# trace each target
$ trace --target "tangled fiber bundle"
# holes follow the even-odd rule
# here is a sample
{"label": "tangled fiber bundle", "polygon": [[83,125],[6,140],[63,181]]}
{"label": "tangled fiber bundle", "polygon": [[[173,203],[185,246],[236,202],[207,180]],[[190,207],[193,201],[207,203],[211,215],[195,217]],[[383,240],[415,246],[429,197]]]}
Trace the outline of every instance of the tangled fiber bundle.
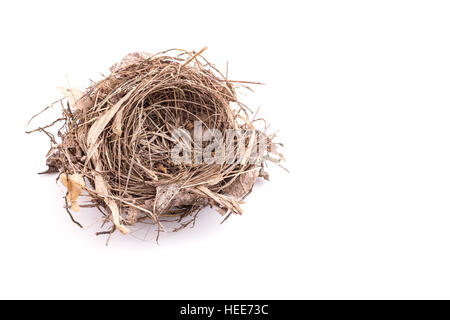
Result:
{"label": "tangled fiber bundle", "polygon": [[[246,82],[230,81],[201,55],[204,49],[197,53],[174,49],[153,55],[142,53],[130,53],[119,63],[110,68],[111,74],[100,81],[93,84],[84,92],[73,89],[60,89],[65,95],[66,105],[60,100],[64,115],[49,125],[28,132],[40,131],[46,133],[50,138],[52,145],[47,157],[48,170],[44,173],[58,172],[60,181],[67,187],[66,210],[76,224],[71,211],[79,211],[80,206],[95,206],[102,212],[106,222],[111,222],[111,228],[99,233],[111,233],[117,229],[124,234],[128,233],[131,226],[141,222],[155,224],[159,231],[166,231],[165,222],[178,222],[177,230],[194,221],[199,211],[206,206],[216,207],[227,218],[231,213],[242,214],[241,201],[250,193],[257,177],[269,178],[264,170],[266,160],[278,162],[283,158],[275,149],[272,136],[254,128],[255,116],[250,117],[251,111],[237,100],[235,89],[239,86],[244,86]],[[230,129],[237,133],[232,140],[232,151],[237,151],[238,146],[234,144],[240,137],[245,147],[243,152],[238,152],[226,161],[193,161],[196,154],[188,154],[184,162],[174,161],[174,149],[181,141],[174,138],[174,132],[180,129],[195,136],[195,126],[200,125],[207,129],[213,129],[224,137]],[[59,140],[48,129],[59,122],[64,123],[57,133]],[[87,204],[79,205],[77,200],[80,195],[86,195],[89,200]],[[222,146],[209,153],[214,156],[224,155]],[[188,141],[189,147],[199,147],[196,141]],[[200,139],[200,148],[204,149],[208,142]],[[259,150],[256,155],[250,151]],[[242,132],[248,132],[243,138]]]}

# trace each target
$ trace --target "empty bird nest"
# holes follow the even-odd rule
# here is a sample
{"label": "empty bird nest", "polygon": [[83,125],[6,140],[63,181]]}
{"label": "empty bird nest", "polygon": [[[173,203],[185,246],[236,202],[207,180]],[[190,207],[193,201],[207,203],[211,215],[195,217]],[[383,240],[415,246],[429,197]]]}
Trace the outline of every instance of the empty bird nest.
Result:
{"label": "empty bird nest", "polygon": [[[67,211],[74,222],[79,224],[72,213],[83,207],[97,207],[104,216],[106,230],[97,234],[110,234],[116,230],[126,235],[132,226],[138,223],[154,224],[158,231],[167,231],[167,225],[173,222],[178,223],[171,231],[178,230],[194,221],[200,210],[208,206],[213,207],[226,218],[232,214],[242,214],[241,202],[251,191],[257,177],[268,178],[265,168],[267,161],[279,163],[283,156],[276,150],[278,144],[273,142],[274,135],[266,134],[267,124],[236,98],[236,89],[257,83],[230,80],[201,55],[204,50],[195,52],[173,49],[158,54],[132,53],[110,68],[110,74],[92,85],[83,92],[75,89],[58,88],[66,97],[58,101],[62,109],[62,116],[51,123],[28,132],[42,131],[51,139],[51,147],[47,155],[48,170],[43,173],[59,172],[58,180],[68,189],[65,199]],[[263,129],[256,129],[255,123],[259,121],[263,123]],[[86,196],[87,202],[79,203],[79,196]]]}

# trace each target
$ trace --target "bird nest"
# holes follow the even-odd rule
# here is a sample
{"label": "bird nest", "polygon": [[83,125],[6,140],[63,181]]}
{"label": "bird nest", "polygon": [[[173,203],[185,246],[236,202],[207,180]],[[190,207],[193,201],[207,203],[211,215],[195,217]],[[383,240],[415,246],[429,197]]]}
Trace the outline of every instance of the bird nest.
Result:
{"label": "bird nest", "polygon": [[[255,124],[257,120],[248,107],[238,101],[235,88],[248,86],[248,82],[231,81],[201,55],[203,50],[197,53],[180,50],[171,50],[156,54],[134,53],[128,55],[119,63],[110,68],[111,74],[83,91],[60,88],[66,97],[60,101],[63,116],[52,123],[28,132],[40,131],[49,135],[52,145],[47,155],[48,170],[44,173],[58,172],[60,181],[67,188],[66,209],[73,221],[78,224],[72,213],[84,206],[96,206],[104,216],[106,222],[111,222],[109,229],[98,233],[111,233],[117,229],[125,235],[130,231],[130,227],[140,222],[155,224],[159,231],[166,231],[166,222],[177,222],[176,231],[194,221],[200,210],[208,206],[214,207],[226,218],[232,214],[242,214],[241,202],[251,191],[257,177],[269,178],[264,169],[267,160],[279,162],[282,158],[272,140],[274,136],[266,133],[265,120],[263,129],[257,130]],[[60,122],[64,123],[55,135],[50,132],[50,127]],[[78,203],[79,195],[86,195],[89,202],[82,204]]]}

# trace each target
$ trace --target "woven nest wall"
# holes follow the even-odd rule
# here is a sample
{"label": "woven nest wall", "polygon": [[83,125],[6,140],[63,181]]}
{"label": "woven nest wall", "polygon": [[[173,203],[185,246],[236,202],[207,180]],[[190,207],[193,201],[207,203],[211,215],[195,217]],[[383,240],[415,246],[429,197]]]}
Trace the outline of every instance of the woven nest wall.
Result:
{"label": "woven nest wall", "polygon": [[[241,202],[251,191],[257,177],[269,178],[264,170],[266,161],[279,162],[282,158],[273,141],[274,136],[266,133],[266,125],[260,130],[255,129],[255,123],[259,121],[248,107],[239,102],[236,95],[236,88],[248,85],[247,81],[231,81],[201,55],[203,50],[197,53],[180,50],[170,50],[158,54],[134,53],[128,55],[119,63],[112,66],[110,75],[92,85],[84,92],[73,89],[59,88],[66,98],[61,101],[63,116],[47,126],[37,128],[28,132],[40,131],[47,134],[53,144],[47,156],[48,173],[57,172],[62,183],[67,189],[66,208],[73,221],[78,224],[73,214],[85,205],[97,207],[111,227],[101,233],[111,233],[117,230],[124,234],[130,232],[130,227],[141,222],[155,224],[159,231],[168,231],[166,222],[177,222],[178,226],[171,231],[177,230],[194,221],[197,214],[206,206],[215,207],[219,213],[227,217],[232,214],[242,214]],[[214,138],[231,136],[227,145],[210,145]],[[52,134],[50,128],[63,122],[56,134]],[[177,153],[180,145],[194,151]],[[79,196],[86,196],[86,201],[80,204]],[[210,157],[206,159],[201,157],[207,150]],[[200,126],[203,131],[196,131]],[[200,140],[195,138],[200,133]]]}

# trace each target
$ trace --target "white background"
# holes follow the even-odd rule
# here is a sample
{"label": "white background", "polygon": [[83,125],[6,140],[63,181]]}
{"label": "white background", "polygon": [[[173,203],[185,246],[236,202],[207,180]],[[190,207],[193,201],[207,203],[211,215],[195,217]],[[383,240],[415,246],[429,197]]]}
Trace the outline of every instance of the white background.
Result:
{"label": "white background", "polygon": [[[361,298],[450,298],[450,4],[445,1],[168,1],[16,1],[0,3],[1,135],[0,298],[142,298],[163,299],[266,298],[270,299]],[[230,78],[265,82],[253,94],[243,97],[269,121],[273,130],[280,129],[279,139],[284,142],[289,174],[274,166],[270,167],[271,181],[258,183],[244,207],[244,216],[234,216],[220,226],[221,217],[213,211],[204,211],[195,228],[172,234],[163,234],[158,246],[150,234],[147,241],[131,236],[114,235],[109,246],[105,246],[105,237],[96,237],[98,217],[94,210],[82,210],[75,216],[87,226],[83,231],[70,221],[63,208],[63,188],[55,183],[55,176],[39,176],[35,173],[43,170],[49,143],[45,135],[24,135],[28,119],[51,102],[61,97],[54,87],[69,85],[84,88],[128,52],[139,51],[155,52],[174,47],[196,50],[209,46],[205,56],[223,70],[228,60]]]}

